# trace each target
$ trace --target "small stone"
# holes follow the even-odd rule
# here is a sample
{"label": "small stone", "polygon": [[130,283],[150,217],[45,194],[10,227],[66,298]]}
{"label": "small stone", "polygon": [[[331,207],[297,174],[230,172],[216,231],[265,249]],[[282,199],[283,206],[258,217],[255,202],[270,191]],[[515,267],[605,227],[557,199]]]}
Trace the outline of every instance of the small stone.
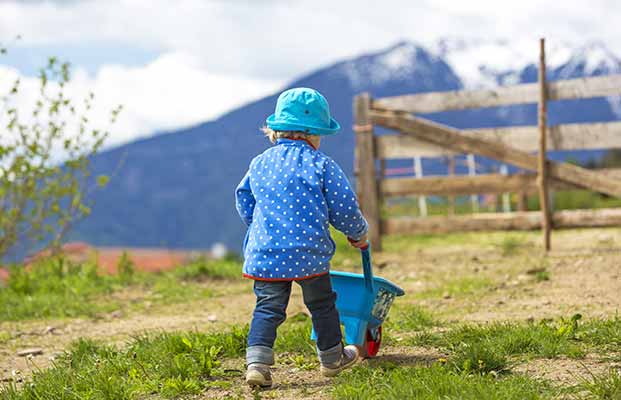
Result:
{"label": "small stone", "polygon": [[207,319],[210,322],[216,322],[217,320],[217,316],[213,314],[212,314],[208,316]]}
{"label": "small stone", "polygon": [[52,334],[56,331],[56,328],[52,326],[48,326],[44,329],[43,334],[43,335]]}
{"label": "small stone", "polygon": [[25,349],[17,352],[17,355],[21,357],[32,356],[43,354],[43,349],[41,348],[28,348],[30,349]]}

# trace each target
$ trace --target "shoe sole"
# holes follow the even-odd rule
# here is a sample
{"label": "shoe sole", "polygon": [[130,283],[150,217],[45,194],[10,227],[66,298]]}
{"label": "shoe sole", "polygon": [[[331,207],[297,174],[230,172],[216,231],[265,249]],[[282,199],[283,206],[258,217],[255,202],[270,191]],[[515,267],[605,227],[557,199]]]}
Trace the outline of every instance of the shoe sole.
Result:
{"label": "shoe sole", "polygon": [[246,383],[251,386],[258,386],[262,388],[267,388],[272,386],[272,381],[270,380],[266,380],[265,378],[260,372],[256,371],[249,371],[246,377]]}
{"label": "shoe sole", "polygon": [[358,361],[359,357],[357,357],[353,359],[349,363],[342,365],[338,368],[334,368],[334,369],[321,366],[320,370],[321,370],[322,375],[325,377],[334,377],[344,370],[352,366]]}

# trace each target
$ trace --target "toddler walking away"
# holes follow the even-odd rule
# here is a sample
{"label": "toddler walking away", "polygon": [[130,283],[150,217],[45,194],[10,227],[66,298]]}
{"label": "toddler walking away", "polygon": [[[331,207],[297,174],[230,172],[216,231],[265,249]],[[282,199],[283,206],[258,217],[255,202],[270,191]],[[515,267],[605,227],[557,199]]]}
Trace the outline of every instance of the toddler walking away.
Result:
{"label": "toddler walking away", "polygon": [[339,316],[335,306],[336,294],[332,289],[329,273],[330,261],[335,251],[335,244],[330,235],[329,224],[346,235],[353,246],[359,248],[366,245],[368,225],[359,208],[356,197],[345,175],[336,162],[318,150],[321,136],[336,134],[341,126],[331,117],[327,101],[319,92],[308,88],[294,88],[284,92],[278,97],[275,113],[268,117],[264,131],[274,145],[251,161],[248,171],[236,189],[236,204],[239,215],[248,227],[243,246],[244,259],[243,276],[254,280],[256,303],[248,337],[246,382],[253,386],[269,387],[272,383],[270,368],[274,363],[273,347],[278,327],[286,318],[286,312],[293,280],[301,286],[304,302],[311,314],[313,327],[317,335],[316,345],[323,375],[330,377],[353,365],[359,356],[356,346],[343,346]]}

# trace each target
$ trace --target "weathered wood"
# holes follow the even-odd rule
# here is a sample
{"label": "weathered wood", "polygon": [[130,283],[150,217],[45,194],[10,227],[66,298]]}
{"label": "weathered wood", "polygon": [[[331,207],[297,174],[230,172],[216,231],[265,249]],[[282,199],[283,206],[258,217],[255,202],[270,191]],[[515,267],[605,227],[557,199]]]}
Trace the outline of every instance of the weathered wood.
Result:
{"label": "weathered wood", "polygon": [[[494,142],[464,135],[459,130],[424,119],[401,113],[370,111],[371,120],[375,123],[397,130],[407,135],[462,153],[474,153],[522,168],[529,170],[537,170],[537,156]],[[549,176],[588,189],[613,196],[621,197],[621,181],[609,178],[601,174],[573,165],[549,162]]]}
{"label": "weathered wood", "polygon": [[368,93],[363,93],[355,98],[354,105],[354,122],[357,127],[356,132],[356,146],[358,149],[358,190],[361,209],[369,224],[369,240],[373,248],[378,251],[381,251],[379,196],[377,185],[377,179],[375,163],[375,152],[373,136],[373,130],[369,116],[370,97]]}
{"label": "weathered wood", "polygon": [[[609,123],[588,123],[556,125],[548,127],[546,139],[548,151],[555,150],[570,150],[593,149],[621,148],[621,122],[611,122]],[[429,157],[449,156],[455,153],[447,149],[410,137],[398,134],[392,134],[375,137],[378,158],[385,159],[412,158],[416,156]],[[511,127],[476,129],[461,131],[464,135],[497,142],[511,146],[522,151],[533,152],[538,150],[538,141],[539,131],[537,126],[517,126]]]}
{"label": "weathered wood", "polygon": [[[489,174],[474,176],[429,176],[419,179],[409,177],[393,178],[387,178],[380,182],[380,190],[385,197],[395,197],[415,195],[440,196],[458,195],[467,195],[483,193],[499,194],[509,192],[521,193],[523,209],[520,209],[520,201],[518,197],[518,211],[526,211],[526,197],[528,193],[534,193],[538,191],[537,178],[535,174],[520,173],[506,176],[499,174]],[[559,191],[582,189],[575,185],[552,179],[549,183],[551,189]],[[621,169],[613,168],[593,170],[598,173],[616,179],[621,179]]]}
{"label": "weathered wood", "polygon": [[[502,193],[502,202],[503,212],[511,212],[511,209],[510,194],[506,191]],[[506,164],[502,164],[500,168],[500,172],[502,176],[508,177],[508,168]]]}
{"label": "weathered wood", "polygon": [[[466,158],[468,170],[468,175],[472,177],[476,177],[476,166],[475,157],[473,153],[469,153]],[[479,212],[479,196],[473,193],[470,197],[471,204],[473,213]]]}
{"label": "weathered wood", "polygon": [[[448,198],[448,215],[451,216],[455,215],[455,211],[456,199],[454,195],[449,195]],[[453,176],[455,175],[455,158],[452,154],[451,156],[448,156],[448,175],[452,177]]]}
{"label": "weathered wood", "polygon": [[[386,234],[409,234],[432,233],[444,233],[460,231],[520,230],[535,230],[541,227],[541,212],[537,211],[529,212],[497,213],[484,213],[480,214],[448,217],[444,216],[434,216],[425,218],[411,217],[395,217],[382,220],[382,232]],[[552,217],[555,228],[576,228],[621,226],[621,209],[598,209],[596,210],[567,210],[555,212]]]}
{"label": "weathered wood", "polygon": [[[521,84],[512,86],[502,86],[491,89],[436,92],[380,98],[373,101],[372,108],[378,110],[384,110],[403,111],[417,113],[428,113],[452,110],[503,106],[517,104],[537,103],[539,95],[539,84]],[[604,76],[564,80],[548,83],[548,100],[558,100],[612,96],[621,94],[621,75]]]}
{"label": "weathered wood", "polygon": [[608,75],[604,76],[592,77],[557,81],[548,83],[548,100],[567,100],[583,98],[603,97],[612,96],[617,96],[621,94],[621,75]]}
{"label": "weathered wood", "polygon": [[430,113],[451,110],[457,110],[473,108],[489,107],[536,102],[538,91],[537,84],[523,84],[519,85],[482,90],[468,90],[422,93],[418,94],[379,98],[374,100],[372,106],[374,110],[396,110],[417,113]]}
{"label": "weathered wood", "polygon": [[391,197],[411,195],[427,195],[431,196],[435,195],[439,196],[454,195],[467,195],[483,193],[490,193],[497,194],[509,192],[514,192],[522,190],[536,190],[535,175],[529,174],[518,174],[507,176],[500,174],[486,174],[475,176],[447,176],[449,177],[430,176],[422,178],[413,178],[407,177],[386,179],[380,182],[380,190],[385,197]]}
{"label": "weathered wood", "polygon": [[538,126],[540,133],[539,137],[538,168],[538,182],[540,205],[542,216],[542,230],[544,241],[544,247],[547,252],[551,247],[551,217],[549,203],[548,181],[546,136],[547,114],[546,70],[545,57],[545,41],[542,37],[540,40],[540,52],[538,74],[539,93],[538,112]]}

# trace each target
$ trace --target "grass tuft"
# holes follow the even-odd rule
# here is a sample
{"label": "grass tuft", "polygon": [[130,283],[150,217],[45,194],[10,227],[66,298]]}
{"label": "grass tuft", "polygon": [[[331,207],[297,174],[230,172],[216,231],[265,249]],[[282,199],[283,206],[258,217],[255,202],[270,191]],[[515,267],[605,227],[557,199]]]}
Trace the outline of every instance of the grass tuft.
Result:
{"label": "grass tuft", "polygon": [[606,374],[599,376],[591,374],[591,379],[585,379],[578,387],[588,393],[587,399],[616,400],[621,399],[621,371],[613,369],[610,369]]}
{"label": "grass tuft", "polygon": [[427,328],[441,325],[439,321],[436,321],[428,311],[419,306],[411,304],[403,304],[396,302],[391,309],[390,313],[385,323],[388,330],[406,331],[410,332],[415,331],[421,331]]}
{"label": "grass tuft", "polygon": [[[495,323],[487,325],[466,325],[441,333],[415,335],[406,341],[415,345],[434,346],[454,352],[456,359],[453,363],[458,370],[467,369],[477,370],[480,358],[485,366],[484,371],[490,370],[497,370],[501,364],[508,365],[508,356],[527,355],[535,357],[552,358],[562,355],[572,358],[582,358],[586,353],[575,337],[577,320],[560,320],[556,325],[548,322],[522,324],[514,323]],[[469,360],[469,364],[463,368],[463,363]]]}
{"label": "grass tuft", "polygon": [[519,375],[511,375],[499,379],[491,375],[473,375],[457,372],[452,369],[436,364],[430,367],[418,366],[397,367],[388,363],[378,368],[371,368],[363,366],[356,367],[350,372],[343,374],[336,379],[336,384],[332,393],[336,399],[355,399],[359,400],[374,399],[407,399],[430,400],[440,399],[469,400],[512,400],[537,399],[554,395],[554,389],[547,383]]}
{"label": "grass tuft", "polygon": [[505,236],[500,242],[495,245],[501,250],[501,254],[505,257],[515,255],[519,249],[524,246],[524,241],[522,238],[515,236]]}

